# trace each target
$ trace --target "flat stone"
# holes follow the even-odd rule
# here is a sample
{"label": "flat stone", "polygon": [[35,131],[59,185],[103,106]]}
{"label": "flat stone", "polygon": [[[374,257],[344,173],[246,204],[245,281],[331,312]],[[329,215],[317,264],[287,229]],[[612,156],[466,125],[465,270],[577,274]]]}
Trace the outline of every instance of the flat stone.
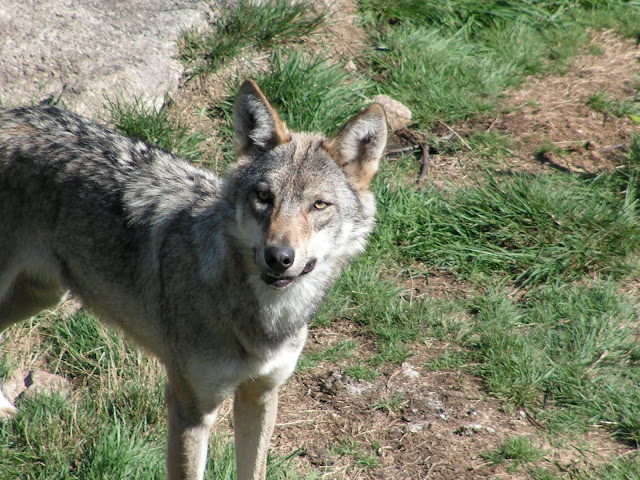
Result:
{"label": "flat stone", "polygon": [[14,403],[21,398],[29,397],[38,394],[50,394],[58,393],[64,396],[68,396],[71,390],[71,384],[67,379],[61,376],[40,370],[28,371],[22,370],[14,373],[13,377],[2,384],[2,389],[6,397],[10,402]]}
{"label": "flat stone", "polygon": [[391,131],[397,131],[407,127],[411,124],[412,114],[409,108],[400,102],[386,95],[375,95],[372,100],[382,106],[385,111],[388,125]]}
{"label": "flat stone", "polygon": [[176,43],[182,31],[204,25],[210,14],[210,9],[205,0],[41,0],[37,1],[3,0],[0,6],[0,105],[14,106],[58,99],[63,106],[82,115],[93,117],[103,113],[107,99],[114,101],[120,97],[128,103],[138,99],[146,106],[160,108],[166,93],[172,94],[178,87],[183,68],[177,57]]}

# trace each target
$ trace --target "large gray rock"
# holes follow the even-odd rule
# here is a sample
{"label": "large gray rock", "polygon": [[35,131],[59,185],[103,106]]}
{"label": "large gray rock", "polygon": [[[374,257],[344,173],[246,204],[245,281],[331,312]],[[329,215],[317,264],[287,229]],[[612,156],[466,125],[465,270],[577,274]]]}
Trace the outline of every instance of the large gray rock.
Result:
{"label": "large gray rock", "polygon": [[114,100],[121,94],[128,102],[137,97],[148,105],[161,106],[165,92],[171,93],[177,88],[183,68],[177,58],[176,41],[183,30],[204,24],[210,11],[206,1],[202,0],[0,0],[0,101],[3,107],[38,102],[48,98],[61,99],[63,105],[76,112],[90,117],[100,113],[107,98]]}

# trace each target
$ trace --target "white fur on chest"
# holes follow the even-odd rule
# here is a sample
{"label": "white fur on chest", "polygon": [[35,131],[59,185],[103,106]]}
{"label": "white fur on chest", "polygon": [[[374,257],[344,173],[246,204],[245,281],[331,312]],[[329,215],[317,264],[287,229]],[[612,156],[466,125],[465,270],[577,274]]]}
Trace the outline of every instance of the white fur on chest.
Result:
{"label": "white fur on chest", "polygon": [[[295,283],[283,290],[277,290],[267,286],[256,274],[248,280],[254,290],[259,307],[259,319],[262,329],[271,333],[296,330],[295,334],[275,347],[271,347],[260,354],[247,351],[248,355],[226,356],[213,360],[208,360],[195,358],[190,362],[189,369],[190,376],[197,382],[198,398],[210,399],[212,406],[231,395],[240,384],[253,379],[259,379],[276,387],[284,383],[293,372],[305,343],[308,329],[306,321],[324,295],[323,285],[318,280],[314,281],[313,274],[306,278],[298,278]],[[323,266],[320,266],[317,273],[322,274]],[[204,410],[207,411],[207,405],[203,405]]]}
{"label": "white fur on chest", "polygon": [[190,376],[197,391],[197,398],[206,400],[208,404],[200,406],[204,411],[208,411],[232,394],[240,384],[252,380],[260,380],[275,387],[284,383],[294,371],[307,337],[307,327],[305,324],[294,336],[288,339],[263,357],[251,356],[232,356],[206,360],[201,358],[192,358],[188,368]]}
{"label": "white fur on chest", "polygon": [[258,378],[269,379],[273,385],[279,385],[285,382],[293,372],[305,343],[307,335],[307,327],[305,325],[295,338],[283,344],[267,358],[250,361],[247,365],[250,378]]}

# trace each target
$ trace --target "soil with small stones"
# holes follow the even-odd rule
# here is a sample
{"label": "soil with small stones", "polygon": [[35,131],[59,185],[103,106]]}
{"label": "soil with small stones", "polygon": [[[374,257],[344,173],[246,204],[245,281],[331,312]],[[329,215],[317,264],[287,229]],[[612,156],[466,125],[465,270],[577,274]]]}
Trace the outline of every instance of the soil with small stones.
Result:
{"label": "soil with small stones", "polygon": [[[628,448],[610,440],[606,432],[594,433],[580,439],[568,438],[562,447],[557,437],[551,449],[543,431],[526,412],[506,409],[500,401],[487,395],[482,381],[464,370],[434,371],[428,366],[452,347],[431,339],[410,347],[412,356],[402,365],[377,366],[377,378],[358,382],[345,373],[351,365],[364,364],[377,353],[374,344],[351,323],[341,319],[332,326],[313,329],[304,354],[323,351],[345,339],[355,339],[359,345],[353,355],[340,362],[324,362],[296,373],[282,389],[278,422],[272,444],[273,454],[287,456],[295,452],[295,460],[302,469],[317,469],[326,478],[361,479],[435,479],[528,478],[523,469],[514,468],[510,462],[494,465],[482,454],[496,449],[509,437],[529,436],[545,455],[539,466],[575,472],[629,452]],[[640,130],[628,117],[613,118],[588,106],[592,94],[605,91],[611,99],[623,100],[634,94],[632,83],[640,72],[637,45],[610,32],[594,33],[590,52],[576,57],[565,74],[530,78],[518,89],[507,93],[497,116],[458,125],[440,125],[434,134],[460,141],[461,147],[455,154],[432,152],[427,181],[437,185],[466,183],[491,161],[465,147],[464,137],[481,129],[503,133],[514,141],[513,154],[503,160],[498,169],[536,174],[560,170],[588,175],[617,168],[624,161],[631,134]],[[428,271],[416,265],[413,273],[396,280],[407,298],[433,297],[448,300],[464,299],[477,294],[477,288],[460,281],[446,272]],[[312,40],[311,46],[335,45],[335,58],[357,69],[358,60],[351,38],[357,43],[365,38],[354,20],[353,2],[342,0],[331,5],[344,15],[332,16],[341,19]],[[226,71],[190,82],[175,101],[183,112],[215,103]],[[404,147],[413,142],[394,134],[388,148]],[[232,427],[228,404],[222,412],[220,430]],[[416,181],[421,169],[418,153],[416,159]]]}
{"label": "soil with small stones", "polygon": [[[458,371],[431,371],[425,366],[444,352],[445,346],[435,341],[412,347],[413,356],[400,366],[381,367],[377,379],[370,381],[354,381],[343,372],[349,362],[338,364],[329,363],[300,374],[284,388],[279,418],[280,423],[274,445],[276,452],[297,445],[301,450],[300,461],[327,473],[330,478],[359,478],[368,479],[389,478],[422,479],[428,477],[446,479],[474,478],[503,471],[486,462],[479,454],[499,444],[508,436],[534,433],[534,428],[516,412],[505,412],[497,401],[487,397],[479,379]],[[322,330],[313,331],[309,349],[326,348],[334,338],[357,338],[357,332],[334,332],[341,327],[336,325],[328,333]],[[357,351],[355,358],[366,359],[370,353]]]}

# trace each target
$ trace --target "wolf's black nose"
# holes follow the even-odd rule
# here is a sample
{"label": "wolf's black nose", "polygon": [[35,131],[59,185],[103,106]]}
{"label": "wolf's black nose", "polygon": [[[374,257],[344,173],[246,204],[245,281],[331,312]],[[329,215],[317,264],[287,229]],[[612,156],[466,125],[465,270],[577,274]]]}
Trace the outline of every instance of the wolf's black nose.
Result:
{"label": "wolf's black nose", "polygon": [[294,249],[289,246],[270,246],[265,249],[265,259],[266,263],[274,272],[281,273],[285,271],[293,265],[295,257]]}

